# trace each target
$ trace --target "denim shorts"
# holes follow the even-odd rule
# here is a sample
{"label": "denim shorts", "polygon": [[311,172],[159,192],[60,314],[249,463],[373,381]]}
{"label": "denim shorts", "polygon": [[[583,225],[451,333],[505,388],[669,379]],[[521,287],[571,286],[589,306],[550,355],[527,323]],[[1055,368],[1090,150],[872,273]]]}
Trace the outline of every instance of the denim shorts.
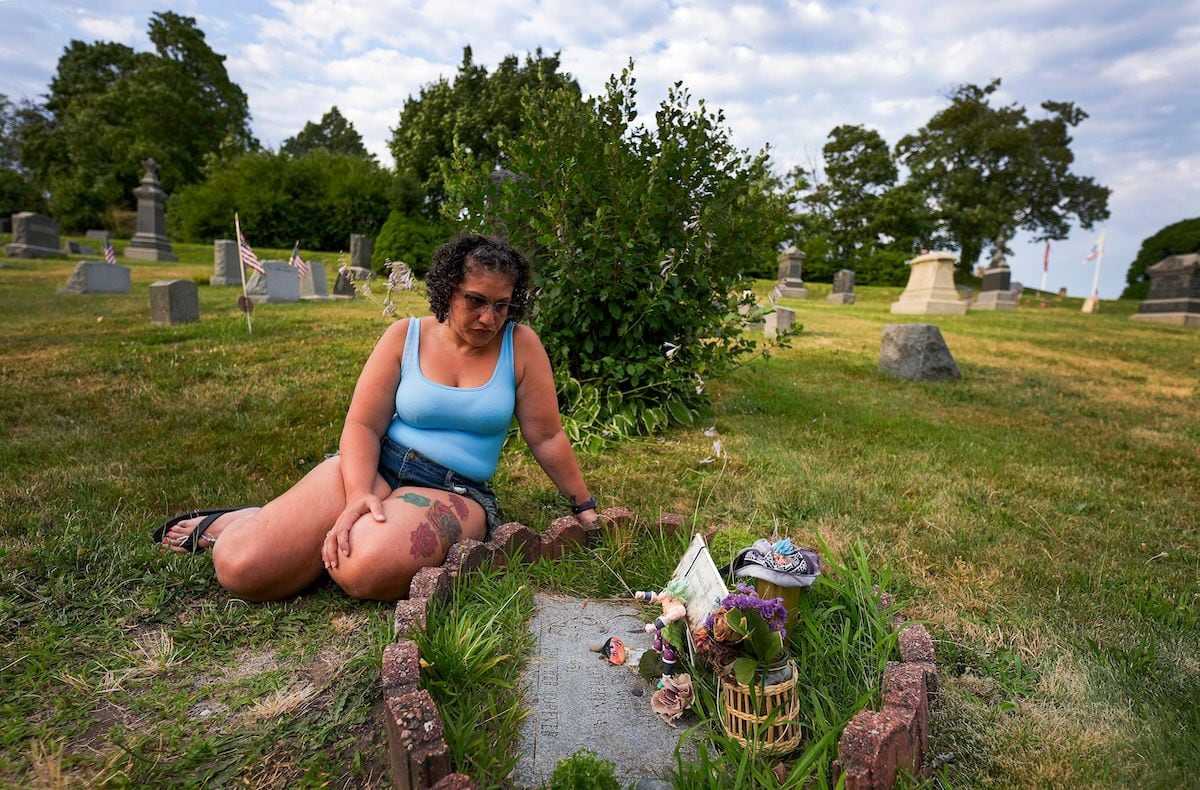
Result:
{"label": "denim shorts", "polygon": [[486,517],[486,539],[502,521],[501,513],[496,495],[488,485],[464,477],[450,469],[433,461],[415,450],[395,442],[385,435],[381,441],[378,473],[394,490],[402,485],[432,488],[454,493],[471,499],[481,505]]}

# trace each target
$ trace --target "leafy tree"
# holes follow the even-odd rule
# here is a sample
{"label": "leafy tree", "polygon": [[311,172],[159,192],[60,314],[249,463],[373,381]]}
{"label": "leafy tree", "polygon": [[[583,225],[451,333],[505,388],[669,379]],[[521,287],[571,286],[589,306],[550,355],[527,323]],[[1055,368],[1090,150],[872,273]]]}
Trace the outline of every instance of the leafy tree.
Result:
{"label": "leafy tree", "polygon": [[233,212],[239,212],[243,230],[253,245],[288,247],[298,240],[304,247],[335,250],[348,248],[350,233],[376,234],[387,216],[393,184],[390,174],[373,161],[361,157],[318,150],[299,158],[271,152],[250,153],[217,165],[204,182],[184,187],[171,196],[166,217],[171,235],[184,241],[206,242],[216,238],[232,238]]}
{"label": "leafy tree", "polygon": [[876,244],[878,233],[875,222],[881,196],[897,181],[898,173],[887,144],[876,131],[857,125],[839,125],[832,130],[823,149],[825,180],[816,187],[808,199],[808,203],[822,206],[830,226],[831,253],[842,260],[851,260],[862,250]]}
{"label": "leafy tree", "polygon": [[282,153],[294,156],[300,156],[315,150],[324,150],[332,153],[352,155],[367,158],[374,158],[365,147],[361,136],[350,121],[346,119],[335,105],[322,116],[319,123],[307,122],[302,130],[296,135],[285,140],[280,149]]}
{"label": "leafy tree", "polygon": [[404,261],[417,276],[423,277],[429,269],[434,250],[445,242],[453,233],[452,227],[442,219],[431,220],[421,215],[410,215],[394,209],[389,215],[375,240],[372,264],[378,271],[383,272],[386,261]]}
{"label": "leafy tree", "polygon": [[490,75],[485,68],[474,63],[470,46],[464,48],[463,60],[452,83],[443,78],[423,87],[417,97],[406,99],[389,144],[399,174],[415,179],[427,196],[423,209],[431,217],[436,216],[445,196],[443,169],[450,161],[456,149],[490,166],[497,161],[502,140],[518,134],[522,124],[521,101],[523,93],[530,90],[551,92],[565,87],[579,96],[578,85],[569,73],[561,72],[559,54],[543,55],[540,48],[532,55],[527,54],[523,65],[515,55],[506,56]]}
{"label": "leafy tree", "polygon": [[1041,106],[1050,116],[1032,121],[1023,105],[992,106],[989,100],[1001,84],[998,78],[985,86],[962,84],[950,95],[950,103],[917,132],[902,138],[897,147],[898,158],[911,170],[910,183],[932,200],[945,232],[961,252],[959,265],[969,272],[987,244],[1007,250],[1007,243],[1018,230],[1027,230],[1038,240],[1061,239],[1067,236],[1072,216],[1086,229],[1107,218],[1109,189],[1070,171],[1074,158],[1069,131],[1088,116],[1071,102],[1045,101]]}
{"label": "leafy tree", "polygon": [[709,111],[702,100],[693,108],[689,93],[677,82],[657,110],[653,131],[637,122],[632,65],[610,79],[602,96],[581,100],[573,89],[525,93],[520,133],[503,143],[500,153],[509,170],[499,171],[462,151],[447,176],[446,218],[460,218],[467,229],[502,233],[533,258],[538,297],[532,320],[552,359],[566,411],[565,429],[572,438],[602,443],[602,436],[656,430],[671,421],[688,421],[705,401],[704,381],[725,371],[754,349],[736,309],[745,269],[774,264],[777,246],[789,233],[788,199],[771,173],[767,151],[751,154],[734,148],[722,114]]}
{"label": "leafy tree", "polygon": [[1127,285],[1121,298],[1144,299],[1149,289],[1149,276],[1146,272],[1147,268],[1172,255],[1188,254],[1200,252],[1200,216],[1170,224],[1143,240],[1136,258],[1130,265],[1126,275]]}
{"label": "leafy tree", "polygon": [[162,11],[151,16],[148,33],[156,52],[137,52],[119,43],[72,41],[64,51],[44,104],[24,111],[19,123],[22,163],[50,194],[50,209],[66,228],[81,228],[98,223],[107,207],[135,205],[132,192],[142,173],[141,161],[151,156],[160,164],[160,177],[167,192],[202,179],[205,164],[257,146],[250,132],[246,94],[228,78],[223,56],[211,50],[193,18]]}

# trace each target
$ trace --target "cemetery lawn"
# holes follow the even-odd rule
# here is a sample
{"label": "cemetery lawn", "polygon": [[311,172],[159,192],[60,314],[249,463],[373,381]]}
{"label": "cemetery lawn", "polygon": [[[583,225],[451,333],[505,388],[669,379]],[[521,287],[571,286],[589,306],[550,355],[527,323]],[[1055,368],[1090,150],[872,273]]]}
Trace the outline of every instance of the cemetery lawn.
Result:
{"label": "cemetery lawn", "polygon": [[[936,784],[1184,786],[1200,772],[1200,332],[1131,323],[1134,302],[1105,302],[1101,315],[1083,316],[1074,298],[1040,309],[1028,293],[1019,312],[935,317],[964,375],[958,384],[914,384],[890,380],[876,370],[880,332],[899,289],[860,287],[854,307],[825,305],[826,286],[812,285],[808,301],[785,301],[806,329],[790,349],[710,384],[715,406],[705,422],[580,458],[592,490],[604,505],[624,504],[651,524],[663,510],[684,513],[698,527],[719,526],[712,542],[718,563],[753,538],[778,532],[846,559],[860,541],[910,618],[926,621],[937,643],[943,689],[931,723]],[[2,261],[0,288],[0,784],[205,784],[387,786],[378,676],[382,648],[393,639],[390,605],[350,600],[327,582],[291,601],[260,606],[232,599],[214,583],[209,558],[162,555],[148,540],[148,532],[171,513],[196,507],[260,502],[278,494],[334,449],[357,372],[384,325],[380,300],[259,306],[249,337],[230,288],[200,287],[202,322],[170,328],[149,325],[148,284],[181,276],[207,283],[213,254],[209,245],[175,245],[180,264],[134,263],[130,295],[57,296],[76,260]],[[458,766],[498,782],[520,717],[511,688],[534,587],[603,596],[634,588],[659,587],[685,543],[646,533],[634,553],[604,566],[588,551],[513,572],[466,579],[435,619],[423,651],[444,661],[433,678]],[[508,517],[542,530],[564,507],[519,440],[507,449],[495,482]],[[466,649],[503,658],[488,668],[472,720],[459,719],[466,669],[446,662]],[[713,452],[707,426],[717,427],[726,457],[702,464]],[[405,294],[398,314],[424,312],[421,296]],[[285,259],[288,251],[259,250],[260,257]],[[335,256],[315,254],[332,276]]]}

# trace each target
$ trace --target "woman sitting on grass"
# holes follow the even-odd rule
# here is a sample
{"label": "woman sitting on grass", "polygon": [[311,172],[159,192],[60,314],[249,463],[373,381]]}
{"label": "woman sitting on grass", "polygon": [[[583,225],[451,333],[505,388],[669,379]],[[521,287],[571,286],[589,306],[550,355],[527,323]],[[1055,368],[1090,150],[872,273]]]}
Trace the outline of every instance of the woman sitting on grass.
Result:
{"label": "woman sitting on grass", "polygon": [[217,581],[234,595],[259,602],[295,595],[326,571],[346,593],[356,598],[390,600],[406,595],[412,577],[420,567],[441,564],[450,545],[464,537],[483,540],[500,521],[496,497],[488,486],[513,414],[535,458],[558,488],[571,499],[577,518],[590,525],[597,513],[560,422],[550,361],[535,331],[519,323],[529,303],[527,260],[501,239],[464,234],[436,251],[426,282],[432,316],[396,322],[383,333],[360,374],[341,435],[339,455],[328,458],[287,491],[262,507],[196,511],[171,518],[153,537],[175,552],[196,552],[212,547]]}

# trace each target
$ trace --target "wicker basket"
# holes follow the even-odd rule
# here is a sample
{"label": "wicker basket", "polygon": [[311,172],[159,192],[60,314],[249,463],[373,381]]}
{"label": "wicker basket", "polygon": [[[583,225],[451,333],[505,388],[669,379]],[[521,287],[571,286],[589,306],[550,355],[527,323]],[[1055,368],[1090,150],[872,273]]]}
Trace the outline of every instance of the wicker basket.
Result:
{"label": "wicker basket", "polygon": [[[799,720],[799,697],[796,687],[798,670],[794,662],[789,659],[787,665],[791,674],[786,680],[755,688],[753,699],[750,687],[731,679],[720,679],[720,694],[722,702],[722,722],[725,732],[744,746],[753,744],[761,753],[776,755],[790,752],[800,744],[801,730]],[[764,723],[773,716],[773,721],[769,726]]]}

